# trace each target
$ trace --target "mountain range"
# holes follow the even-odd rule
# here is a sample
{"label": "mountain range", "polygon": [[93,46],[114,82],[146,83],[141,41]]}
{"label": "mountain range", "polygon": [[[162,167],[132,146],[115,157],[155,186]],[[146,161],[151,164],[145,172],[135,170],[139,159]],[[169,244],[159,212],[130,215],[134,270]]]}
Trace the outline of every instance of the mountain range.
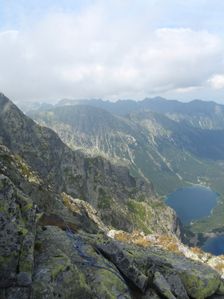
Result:
{"label": "mountain range", "polygon": [[[164,114],[170,118],[179,121],[186,121],[193,125],[197,127],[206,128],[212,128],[223,129],[224,124],[223,122],[224,106],[220,104],[210,101],[195,100],[186,103],[175,100],[168,100],[159,96],[154,98],[147,98],[141,101],[127,100],[119,100],[116,102],[104,101],[99,99],[97,100],[67,100],[65,99],[60,101],[55,105],[59,106],[74,105],[79,105],[85,103],[85,105],[93,106],[99,108],[101,108],[110,112],[117,115],[126,115],[133,112],[144,110],[148,110]],[[42,109],[45,107],[42,103]]]}
{"label": "mountain range", "polygon": [[196,223],[193,229],[199,231],[215,229],[224,227],[224,218],[220,208],[222,204],[224,191],[222,180],[224,173],[224,106],[213,102],[206,102],[195,100],[189,103],[183,103],[173,100],[166,100],[162,98],[154,98],[136,102],[131,100],[112,102],[97,100],[73,100],[62,100],[56,105],[43,109],[38,109],[27,112],[35,121],[54,130],[71,149],[78,149],[92,156],[102,156],[118,164],[127,166],[135,177],[144,177],[147,181],[152,182],[156,192],[161,196],[165,196],[182,186],[197,184],[208,186],[220,194],[220,201],[212,216],[202,223]]}

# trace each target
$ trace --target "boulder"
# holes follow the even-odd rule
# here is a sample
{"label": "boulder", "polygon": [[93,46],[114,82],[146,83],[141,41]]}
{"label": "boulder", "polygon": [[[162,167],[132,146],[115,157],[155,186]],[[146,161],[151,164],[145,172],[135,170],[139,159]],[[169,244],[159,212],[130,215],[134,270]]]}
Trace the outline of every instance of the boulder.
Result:
{"label": "boulder", "polygon": [[176,271],[168,271],[164,273],[164,277],[165,277],[167,281],[170,286],[172,292],[175,296],[178,299],[189,299],[189,297],[181,280],[179,276],[174,272]]}
{"label": "boulder", "polygon": [[[218,292],[221,281],[222,281],[220,275],[214,270],[208,266],[202,263],[193,261],[184,257],[185,256],[180,255],[160,249],[151,247],[147,249],[141,249],[137,250],[130,246],[127,246],[129,251],[133,254],[136,264],[140,270],[144,271],[148,269],[162,273],[165,277],[169,277],[171,273],[175,273],[176,277],[179,277],[177,281],[181,280],[181,289],[186,289],[185,298],[186,296],[186,292],[189,297],[197,299],[206,298]],[[173,287],[172,291],[175,293]],[[168,283],[171,285],[173,283]]]}
{"label": "boulder", "polygon": [[154,286],[163,297],[169,299],[174,299],[176,298],[172,293],[170,286],[164,277],[160,272],[156,271],[154,274],[153,283]]}
{"label": "boulder", "polygon": [[102,254],[114,264],[116,265],[116,266],[124,276],[125,277],[136,287],[144,293],[148,285],[148,277],[137,268],[134,264],[134,260],[129,256],[125,252],[122,248],[122,245],[117,242],[113,241],[108,241],[102,244],[97,244],[96,247]]}
{"label": "boulder", "polygon": [[86,235],[83,236],[78,233],[72,234],[67,233],[55,226],[38,227],[35,249],[35,261],[33,277],[33,295],[35,299],[49,298],[50,299],[61,297],[66,299],[79,298],[121,298],[130,299],[129,290],[116,267],[102,256],[98,254],[86,239]]}

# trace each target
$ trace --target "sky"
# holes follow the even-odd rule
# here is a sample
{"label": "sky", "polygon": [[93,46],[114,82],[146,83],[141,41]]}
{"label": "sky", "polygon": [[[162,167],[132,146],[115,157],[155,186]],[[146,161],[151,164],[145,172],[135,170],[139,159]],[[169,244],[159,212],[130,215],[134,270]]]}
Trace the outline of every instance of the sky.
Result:
{"label": "sky", "polygon": [[213,100],[224,104],[224,0],[218,0],[38,0],[0,0],[0,91],[10,98],[15,101],[56,101],[63,98],[85,99],[90,98],[98,98],[114,100],[121,99],[133,99],[138,100],[148,97],[160,96],[185,101],[196,99]]}

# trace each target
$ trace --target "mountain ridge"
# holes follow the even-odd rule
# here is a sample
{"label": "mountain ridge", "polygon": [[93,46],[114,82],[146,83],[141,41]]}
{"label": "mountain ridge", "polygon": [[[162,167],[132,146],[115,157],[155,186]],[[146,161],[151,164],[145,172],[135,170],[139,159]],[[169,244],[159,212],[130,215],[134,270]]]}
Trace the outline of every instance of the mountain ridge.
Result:
{"label": "mountain ridge", "polygon": [[[213,101],[193,100],[189,102],[182,102],[175,100],[168,100],[164,98],[160,97],[155,97],[153,98],[146,98],[140,101],[126,100],[119,100],[115,102],[106,101],[100,100],[65,100],[59,101],[55,106],[74,105],[79,105],[83,103],[96,107],[101,108],[115,114],[123,116],[135,111],[139,111],[143,109],[148,109],[155,112],[163,113],[172,117],[176,116],[176,113],[191,114],[191,113],[195,114],[195,111],[197,117],[202,115],[206,111],[211,117],[211,113],[215,111],[222,112],[221,114],[223,117],[224,109],[224,105],[220,104]],[[221,117],[219,118],[216,127],[223,127],[223,123]],[[170,113],[174,114],[174,116],[168,114]],[[216,116],[220,115],[218,113]]]}

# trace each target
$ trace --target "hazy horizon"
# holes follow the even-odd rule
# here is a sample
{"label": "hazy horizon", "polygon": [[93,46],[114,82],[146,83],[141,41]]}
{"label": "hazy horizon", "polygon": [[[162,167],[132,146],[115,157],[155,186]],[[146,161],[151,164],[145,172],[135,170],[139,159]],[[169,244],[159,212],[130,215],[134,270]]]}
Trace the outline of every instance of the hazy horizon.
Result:
{"label": "hazy horizon", "polygon": [[[73,98],[69,97],[71,98],[48,99],[42,100],[43,99],[36,100],[38,99],[28,100],[30,99],[24,100],[17,100],[9,98],[11,100],[17,105],[22,104],[28,103],[47,104],[55,105],[62,101],[66,100],[67,101],[81,101],[84,103],[88,101],[101,101],[115,103],[121,101],[129,101],[140,102],[145,100],[148,99],[150,100],[160,98],[169,101],[176,101],[184,103],[188,103],[196,101],[208,102],[212,102],[220,105],[224,105],[224,101],[214,100],[207,99],[209,100],[195,98],[187,100],[175,98],[168,98],[162,97],[158,95],[159,96],[147,97],[141,99],[127,98],[110,99],[109,97],[108,99],[104,98]],[[7,95],[4,96],[8,97]]]}

